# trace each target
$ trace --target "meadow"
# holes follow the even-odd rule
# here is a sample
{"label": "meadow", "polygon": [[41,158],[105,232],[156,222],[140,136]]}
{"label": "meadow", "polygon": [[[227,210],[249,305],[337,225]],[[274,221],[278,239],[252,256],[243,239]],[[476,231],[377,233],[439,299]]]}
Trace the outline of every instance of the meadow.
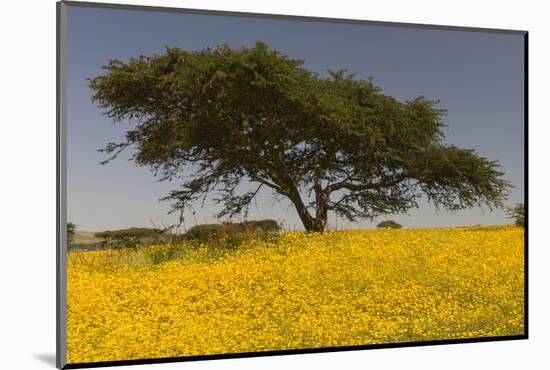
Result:
{"label": "meadow", "polygon": [[323,233],[288,232],[272,233],[266,238],[250,239],[238,247],[229,250],[198,243],[184,242],[163,245],[68,253],[67,345],[69,363],[324,347],[515,335],[524,334],[524,255],[523,228],[511,226],[453,228],[331,231]]}

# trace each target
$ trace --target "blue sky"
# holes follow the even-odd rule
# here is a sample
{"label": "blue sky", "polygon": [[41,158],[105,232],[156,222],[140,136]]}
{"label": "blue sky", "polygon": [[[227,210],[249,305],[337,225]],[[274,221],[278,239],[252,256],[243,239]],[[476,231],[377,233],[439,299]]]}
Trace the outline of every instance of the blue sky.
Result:
{"label": "blue sky", "polygon": [[[178,183],[158,183],[148,168],[142,168],[129,161],[130,151],[105,166],[99,164],[106,156],[96,151],[110,141],[122,140],[131,123],[112,124],[90,100],[92,94],[86,79],[103,73],[100,67],[112,59],[126,60],[131,57],[162,53],[166,46],[197,50],[226,43],[233,47],[250,47],[260,40],[292,58],[305,60],[304,67],[323,75],[330,69],[346,68],[360,78],[372,77],[385,93],[404,101],[420,95],[441,101],[440,107],[448,109],[445,132],[448,143],[476,149],[480,155],[499,161],[505,176],[514,186],[508,200],[510,206],[524,198],[523,36],[518,34],[453,31],[377,25],[365,25],[296,20],[283,20],[110,9],[102,9],[68,6],[68,138],[67,203],[68,220],[77,224],[78,229],[95,231],[133,226],[148,226],[177,223],[177,214],[167,215],[171,205],[158,199],[177,187]],[[388,216],[408,227],[420,227],[510,223],[503,210],[473,209],[452,213],[437,209],[423,201],[419,208],[402,215]],[[257,205],[250,210],[249,219],[270,218],[281,220],[288,229],[302,228],[293,208],[285,201],[274,204],[270,191],[259,194]],[[186,212],[186,225],[217,222],[213,215],[220,209],[208,201],[203,208],[197,207],[196,216]],[[333,227],[370,228],[385,218],[351,224],[330,214],[329,221]]]}

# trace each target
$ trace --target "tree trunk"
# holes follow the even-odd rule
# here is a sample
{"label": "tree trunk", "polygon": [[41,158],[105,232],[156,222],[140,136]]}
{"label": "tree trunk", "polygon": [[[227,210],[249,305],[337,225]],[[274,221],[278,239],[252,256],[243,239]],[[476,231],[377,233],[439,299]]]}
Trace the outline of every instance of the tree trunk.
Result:
{"label": "tree trunk", "polygon": [[314,226],[314,220],[311,216],[306,208],[303,204],[298,204],[295,202],[293,202],[299,217],[306,231],[312,231]]}
{"label": "tree trunk", "polygon": [[315,174],[314,183],[314,188],[316,201],[315,205],[316,209],[315,219],[313,221],[313,230],[310,231],[322,232],[325,230],[327,222],[328,216],[328,197],[322,186],[322,180],[323,176],[321,170],[318,169]]}
{"label": "tree trunk", "polygon": [[315,218],[310,215],[305,206],[301,206],[294,203],[294,205],[306,231],[317,232],[322,232],[325,230],[327,222],[327,211],[317,214]]}
{"label": "tree trunk", "polygon": [[328,217],[328,198],[322,187],[322,176],[320,170],[315,176],[314,184],[315,198],[316,196],[315,205],[316,210],[315,213],[315,218],[310,214],[298,195],[298,199],[291,199],[303,224],[306,231],[317,232],[323,232],[326,228]]}
{"label": "tree trunk", "polygon": [[326,218],[315,218],[313,222],[313,227],[309,230],[307,231],[322,232],[320,233],[324,232],[325,228],[326,228],[327,220]]}
{"label": "tree trunk", "polygon": [[320,172],[316,174],[315,179],[314,187],[316,199],[316,208],[315,217],[312,216],[303,202],[297,189],[289,186],[289,190],[285,195],[291,200],[306,231],[317,232],[323,232],[326,228],[328,216],[328,198],[322,187],[322,177]]}

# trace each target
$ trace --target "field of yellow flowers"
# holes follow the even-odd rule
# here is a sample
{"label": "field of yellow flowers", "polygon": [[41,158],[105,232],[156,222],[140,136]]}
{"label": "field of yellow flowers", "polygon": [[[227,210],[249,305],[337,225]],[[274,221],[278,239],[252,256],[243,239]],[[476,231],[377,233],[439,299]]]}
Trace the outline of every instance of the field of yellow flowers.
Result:
{"label": "field of yellow flowers", "polygon": [[89,252],[70,252],[68,258],[68,363],[306,348],[524,334],[524,302],[523,229],[510,226],[492,227],[336,231],[322,233],[288,232],[274,235],[268,240],[251,240],[237,250],[221,253],[203,245],[193,248],[184,244]]}

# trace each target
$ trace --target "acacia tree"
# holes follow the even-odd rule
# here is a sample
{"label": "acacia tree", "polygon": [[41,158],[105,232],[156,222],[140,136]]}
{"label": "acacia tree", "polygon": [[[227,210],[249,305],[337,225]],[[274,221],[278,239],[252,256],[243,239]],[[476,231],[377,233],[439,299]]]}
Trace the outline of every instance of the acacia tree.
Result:
{"label": "acacia tree", "polygon": [[[333,212],[351,221],[408,211],[424,195],[438,207],[455,210],[476,206],[501,207],[509,184],[503,179],[497,162],[480,156],[473,150],[445,144],[442,119],[447,111],[437,107],[438,102],[419,97],[413,100],[402,102],[383,94],[371,79],[360,79],[344,71],[330,71],[327,78],[304,69],[302,60],[294,60],[258,42],[254,47],[235,49],[225,46],[197,51],[168,48],[164,54],[132,58],[125,62],[113,59],[104,67],[105,73],[89,80],[94,93],[93,99],[114,122],[129,121],[135,124],[127,133],[125,142],[110,143],[102,150],[110,155],[107,162],[129,147],[136,148],[131,159],[140,166],[149,166],[160,181],[180,180],[182,188],[170,192],[164,199],[172,201],[173,211],[182,211],[210,193],[219,195],[214,199],[224,207],[218,216],[233,216],[247,211],[260,189],[269,187],[277,199],[286,198],[293,204],[306,230],[322,231],[326,228],[328,212]],[[256,183],[254,190],[239,193],[239,185],[243,182]]]}

